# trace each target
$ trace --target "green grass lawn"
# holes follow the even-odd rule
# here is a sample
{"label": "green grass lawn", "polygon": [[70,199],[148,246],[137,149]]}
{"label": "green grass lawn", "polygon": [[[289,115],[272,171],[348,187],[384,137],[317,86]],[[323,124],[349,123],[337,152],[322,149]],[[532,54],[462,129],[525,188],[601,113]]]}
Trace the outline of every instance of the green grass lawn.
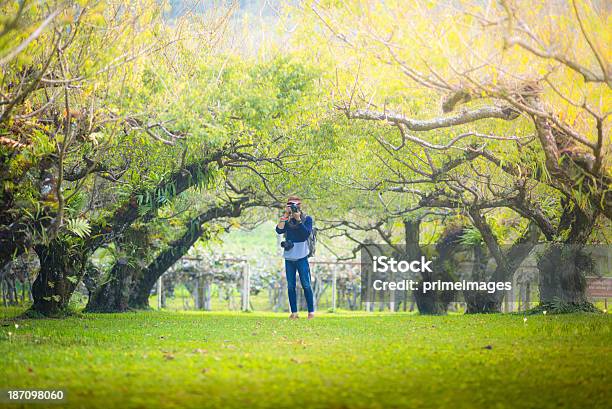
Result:
{"label": "green grass lawn", "polygon": [[[276,408],[286,407],[379,408],[397,407],[416,408],[607,408],[612,400],[612,318],[606,314],[595,315],[533,316],[524,321],[520,315],[447,316],[431,317],[402,314],[367,315],[363,313],[322,314],[315,320],[288,321],[284,315],[265,313],[141,312],[109,315],[91,314],[59,320],[14,320],[6,317],[0,330],[0,389],[14,388],[66,389],[66,402],[48,407],[149,408],[161,407]],[[14,314],[18,311],[4,309],[2,314]]]}

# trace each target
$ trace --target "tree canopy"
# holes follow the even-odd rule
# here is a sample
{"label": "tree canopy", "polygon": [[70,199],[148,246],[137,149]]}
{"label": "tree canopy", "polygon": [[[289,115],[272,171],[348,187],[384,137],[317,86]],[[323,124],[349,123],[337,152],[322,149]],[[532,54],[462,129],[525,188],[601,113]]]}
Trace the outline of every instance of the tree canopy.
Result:
{"label": "tree canopy", "polygon": [[[606,2],[448,1],[335,2],[311,1],[281,7],[272,38],[262,38],[260,52],[248,56],[226,40],[240,32],[233,19],[238,5],[228,2],[203,10],[155,1],[84,1],[0,2],[0,265],[0,269],[25,252],[35,251],[42,263],[35,284],[34,310],[49,315],[65,308],[75,286],[85,278],[92,284],[91,310],[114,310],[145,306],[153,283],[197,242],[223,233],[247,213],[273,215],[286,194],[299,193],[315,214],[327,241],[343,237],[349,248],[333,248],[339,258],[352,257],[367,241],[381,240],[394,246],[412,240],[443,243],[456,233],[461,241],[490,251],[498,266],[488,280],[512,275],[524,244],[542,242],[571,245],[608,242],[612,212],[610,151],[611,53],[610,9]],[[542,292],[542,303],[557,298],[576,303],[586,302],[584,279],[573,280],[572,288],[563,287],[567,275],[583,273],[550,271],[541,267],[541,280],[556,283],[550,293]],[[103,266],[96,262],[101,250],[112,253],[111,262]],[[500,300],[485,300],[486,308],[497,309]],[[544,257],[559,257],[553,245]]]}

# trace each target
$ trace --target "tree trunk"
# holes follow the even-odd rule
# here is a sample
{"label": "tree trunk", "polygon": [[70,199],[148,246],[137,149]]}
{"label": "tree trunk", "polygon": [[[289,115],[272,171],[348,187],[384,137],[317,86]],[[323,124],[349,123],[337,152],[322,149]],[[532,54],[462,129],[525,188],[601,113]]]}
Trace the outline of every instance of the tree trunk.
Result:
{"label": "tree trunk", "polygon": [[202,235],[204,231],[200,225],[196,224],[194,228],[188,228],[187,232],[180,238],[171,243],[169,247],[160,253],[153,262],[151,262],[136,281],[133,286],[129,295],[129,306],[138,309],[149,309],[149,297],[152,290],[159,277],[181,258]]}
{"label": "tree trunk", "polygon": [[587,301],[586,296],[586,278],[582,267],[584,255],[581,252],[581,246],[575,246],[556,243],[552,243],[547,248],[538,263],[539,275],[539,281],[540,303],[542,304],[559,301],[566,303],[570,303],[581,304]]}
{"label": "tree trunk", "polygon": [[[489,283],[497,283],[511,281],[516,270],[533,249],[539,238],[540,232],[535,222],[530,222],[526,230],[513,244],[507,251],[503,250],[486,219],[477,208],[470,208],[468,212],[473,224],[479,231],[489,253],[495,259],[496,267],[491,277],[486,278],[483,254],[475,253],[475,259],[477,275],[477,281],[485,281]],[[504,292],[497,290],[492,294],[485,291],[477,291],[463,292],[467,303],[466,313],[484,313],[501,312],[502,303]]]}
{"label": "tree trunk", "polygon": [[30,309],[35,312],[47,316],[56,316],[65,313],[72,295],[78,283],[81,279],[83,261],[81,257],[76,258],[70,254],[69,246],[58,238],[52,241],[48,246],[42,245],[35,246],[35,250],[40,260],[40,270],[32,286],[33,305]]}
{"label": "tree trunk", "polygon": [[129,309],[128,305],[131,286],[138,275],[142,273],[143,266],[140,261],[146,259],[147,253],[151,243],[150,234],[147,227],[135,227],[131,226],[123,235],[120,240],[115,241],[115,246],[117,251],[121,251],[121,256],[117,261],[108,274],[106,274],[102,280],[103,284],[97,286],[91,291],[88,303],[86,307],[86,311],[91,312],[103,312],[107,313],[116,312],[124,312]]}
{"label": "tree trunk", "polygon": [[149,297],[152,290],[157,280],[152,281],[144,277],[135,282],[131,290],[128,303],[130,308],[137,309],[150,309],[149,301]]}
{"label": "tree trunk", "polygon": [[132,282],[133,270],[125,259],[119,259],[111,270],[105,283],[100,286],[92,293],[85,310],[88,312],[102,312],[106,313],[115,312],[124,312],[129,309],[128,305],[130,290],[130,286]]}
{"label": "tree trunk", "polygon": [[467,307],[466,310],[466,314],[476,314],[497,313],[501,312],[501,301],[496,297],[494,297],[494,294],[490,294],[484,291],[473,291],[468,295],[464,295],[466,302]]}
{"label": "tree trunk", "polygon": [[429,291],[424,294],[419,291],[415,291],[414,295],[417,307],[420,314],[425,315],[439,315],[446,314],[448,310],[448,304],[441,301],[437,295],[437,291]]}
{"label": "tree trunk", "polygon": [[[494,294],[491,294],[485,291],[465,291],[463,292],[466,305],[466,314],[481,313],[492,313],[499,312],[501,308],[501,300],[498,301]],[[474,263],[471,280],[474,281],[487,281],[486,275],[487,259],[486,254],[481,246],[474,246]]]}
{"label": "tree trunk", "polygon": [[553,243],[549,244],[538,262],[540,305],[559,301],[564,303],[581,304],[587,302],[586,291],[586,281],[585,272],[589,271],[590,259],[582,251],[592,231],[596,218],[596,214],[588,214],[574,206],[572,210],[566,210],[562,217],[560,230],[567,226],[567,239],[562,243]]}
{"label": "tree trunk", "polygon": [[[413,295],[420,314],[427,315],[438,315],[446,313],[451,299],[448,294],[438,291],[429,291],[425,294],[420,290],[424,282],[432,282],[440,279],[446,281],[449,277],[443,265],[444,260],[441,255],[433,264],[433,269],[434,273],[422,272],[418,290],[413,291]],[[404,219],[404,225],[405,237],[406,241],[405,256],[405,260],[415,260],[420,258],[422,254],[422,250],[419,243],[420,239],[420,219]]]}

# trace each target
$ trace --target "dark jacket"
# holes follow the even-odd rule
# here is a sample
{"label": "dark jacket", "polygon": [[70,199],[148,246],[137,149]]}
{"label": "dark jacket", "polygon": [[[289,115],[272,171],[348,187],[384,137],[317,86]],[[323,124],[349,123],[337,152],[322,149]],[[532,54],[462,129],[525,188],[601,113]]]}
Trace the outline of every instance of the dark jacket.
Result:
{"label": "dark jacket", "polygon": [[285,227],[283,229],[279,229],[277,225],[275,229],[277,233],[280,234],[286,233],[286,239],[287,239],[295,243],[298,242],[302,242],[306,241],[312,232],[313,220],[311,216],[306,216],[302,222],[298,223],[293,219],[291,219],[285,223]]}

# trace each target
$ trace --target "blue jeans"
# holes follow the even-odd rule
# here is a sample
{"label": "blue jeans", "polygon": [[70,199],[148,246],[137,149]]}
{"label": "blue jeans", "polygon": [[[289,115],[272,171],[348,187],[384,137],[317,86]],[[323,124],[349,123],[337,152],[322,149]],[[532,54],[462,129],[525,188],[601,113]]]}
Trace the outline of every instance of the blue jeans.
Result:
{"label": "blue jeans", "polygon": [[310,270],[307,256],[298,260],[285,260],[286,275],[288,288],[288,294],[291,312],[293,313],[297,313],[296,275],[296,271],[299,272],[299,276],[306,300],[309,313],[314,312],[314,305],[313,292],[311,286]]}

